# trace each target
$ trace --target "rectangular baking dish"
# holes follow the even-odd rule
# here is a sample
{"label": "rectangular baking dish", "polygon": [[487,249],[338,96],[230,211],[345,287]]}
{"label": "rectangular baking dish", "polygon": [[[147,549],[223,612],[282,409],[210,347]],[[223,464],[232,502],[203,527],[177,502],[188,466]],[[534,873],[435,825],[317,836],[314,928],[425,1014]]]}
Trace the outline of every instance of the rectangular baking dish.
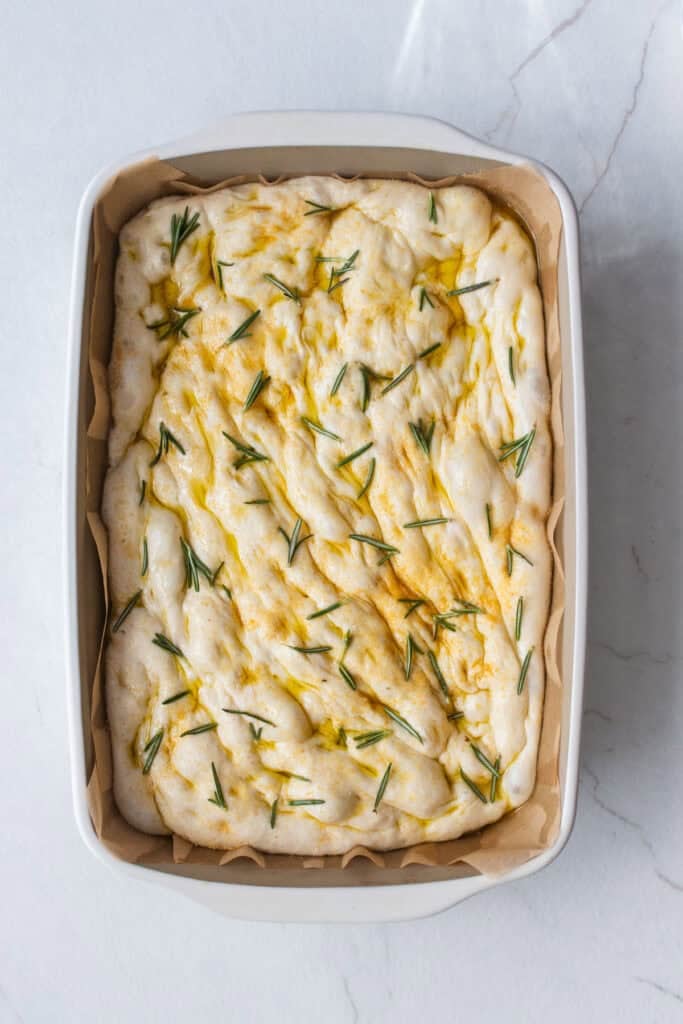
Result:
{"label": "rectangular baking dish", "polygon": [[[259,920],[360,921],[398,920],[430,915],[501,882],[530,875],[550,863],[563,848],[571,832],[576,806],[585,645],[587,553],[587,515],[585,417],[577,213],[568,190],[551,170],[528,158],[493,148],[438,120],[404,115],[304,112],[237,114],[212,131],[134,155],[101,172],[89,185],[80,204],[77,223],[70,313],[65,452],[65,597],[68,704],[73,796],[77,824],[87,846],[99,859],[124,876],[159,883],[230,917]],[[566,584],[566,603],[562,633],[561,668],[563,681],[559,770],[561,806],[560,828],[552,846],[524,865],[496,878],[471,873],[404,869],[396,884],[315,884],[310,872],[300,871],[293,883],[283,885],[263,873],[248,884],[226,880],[193,864],[143,866],[124,862],[111,854],[95,835],[87,804],[86,787],[90,771],[88,734],[89,686],[98,640],[82,631],[78,611],[83,601],[82,560],[94,557],[86,528],[84,505],[84,438],[92,405],[87,354],[82,344],[88,309],[88,277],[92,252],[91,224],[94,206],[103,188],[118,172],[154,156],[200,178],[218,181],[238,173],[259,174],[413,172],[429,179],[501,165],[529,165],[545,178],[559,204],[563,221],[557,285],[562,356],[562,405],[565,440],[566,501],[563,514],[562,539]]]}

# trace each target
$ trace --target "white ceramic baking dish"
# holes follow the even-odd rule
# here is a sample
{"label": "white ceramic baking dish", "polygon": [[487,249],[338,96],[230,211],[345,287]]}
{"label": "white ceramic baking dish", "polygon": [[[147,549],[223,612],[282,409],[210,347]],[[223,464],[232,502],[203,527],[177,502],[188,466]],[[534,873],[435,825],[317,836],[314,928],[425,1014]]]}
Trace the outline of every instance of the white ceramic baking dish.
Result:
{"label": "white ceramic baking dish", "polygon": [[[101,172],[89,185],[80,204],[77,222],[70,315],[65,463],[65,556],[68,701],[73,794],[77,824],[86,844],[98,858],[122,875],[159,883],[230,917],[260,920],[338,921],[388,921],[430,915],[504,881],[528,876],[553,861],[569,838],[575,814],[584,669],[587,560],[587,518],[585,416],[577,212],[567,188],[550,169],[528,158],[492,147],[438,120],[405,115],[307,112],[236,114],[214,130],[132,156]],[[561,824],[552,848],[497,880],[477,875],[426,881],[413,880],[396,885],[286,886],[263,880],[258,885],[200,879],[187,865],[159,868],[129,864],[115,858],[96,837],[86,803],[87,763],[87,675],[82,668],[84,638],[79,635],[79,560],[83,540],[82,481],[87,363],[82,347],[93,207],[103,187],[114,174],[148,157],[162,158],[201,178],[219,180],[236,173],[358,172],[411,170],[426,177],[476,170],[491,163],[530,164],[546,179],[560,204],[563,221],[558,284],[562,358],[562,400],[566,447],[566,504],[564,512],[564,560],[566,575],[566,603],[561,658],[563,689],[560,762]],[[343,166],[339,166],[339,147],[344,149]],[[96,638],[85,638],[91,651]]]}

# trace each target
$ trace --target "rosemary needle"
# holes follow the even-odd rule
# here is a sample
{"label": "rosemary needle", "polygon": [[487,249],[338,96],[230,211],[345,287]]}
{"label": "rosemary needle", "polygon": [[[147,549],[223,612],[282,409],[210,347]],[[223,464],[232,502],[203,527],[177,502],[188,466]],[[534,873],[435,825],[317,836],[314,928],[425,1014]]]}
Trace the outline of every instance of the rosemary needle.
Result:
{"label": "rosemary needle", "polygon": [[145,499],[146,489],[146,480],[142,480],[140,487],[140,496],[138,504],[141,507]]}
{"label": "rosemary needle", "polygon": [[306,620],[313,620],[326,615],[342,606],[343,602],[338,601],[317,611],[306,616]]}
{"label": "rosemary needle", "polygon": [[419,307],[419,311],[422,311],[426,302],[431,308],[434,308],[434,304],[431,299],[427,291],[424,287],[421,287],[420,292]]}
{"label": "rosemary needle", "polygon": [[303,520],[298,516],[290,537],[280,526],[279,530],[287,542],[288,546],[288,566],[291,566],[299,546],[312,537],[312,533],[303,537],[300,536]]}
{"label": "rosemary needle", "polygon": [[215,722],[207,722],[185,731],[180,734],[181,737],[192,735],[197,735],[217,729],[219,723]]}
{"label": "rosemary needle", "polygon": [[516,381],[514,363],[514,353],[511,345],[508,349],[508,363],[509,375],[513,385],[516,385]]}
{"label": "rosemary needle", "polygon": [[493,279],[482,282],[473,284],[448,291],[447,294],[450,297],[455,297],[475,291],[495,283],[497,282]]}
{"label": "rosemary needle", "polygon": [[158,632],[154,634],[153,643],[168,653],[178,657],[184,657],[182,650],[164,635]]}
{"label": "rosemary needle", "polygon": [[344,458],[337,463],[337,470],[349,464],[359,457],[372,447],[374,443],[372,441],[367,443]]}
{"label": "rosemary needle", "polygon": [[273,727],[277,727],[274,722],[256,713],[253,713],[245,710],[222,708],[223,712],[228,714],[247,717]]}
{"label": "rosemary needle", "polygon": [[432,421],[429,427],[425,427],[421,419],[414,423],[410,422],[409,427],[416,442],[423,452],[429,457],[431,445],[435,428],[435,420]]}
{"label": "rosemary needle", "polygon": [[148,755],[144,762],[142,772],[145,775],[149,773],[159,750],[163,737],[164,733],[163,729],[157,732],[150,740],[142,751]]}
{"label": "rosemary needle", "polygon": [[191,692],[188,688],[175,694],[161,702],[163,706],[164,705],[168,705],[174,703],[179,700],[191,694]]}
{"label": "rosemary needle", "polygon": [[513,562],[514,556],[518,556],[524,561],[532,567],[533,563],[527,556],[510,544],[506,544],[507,575],[511,577],[513,568]]}
{"label": "rosemary needle", "polygon": [[387,553],[392,554],[400,553],[399,549],[378,539],[365,535],[352,533],[348,535],[350,539],[355,540],[361,543],[367,544]]}
{"label": "rosemary needle", "polygon": [[415,653],[423,654],[424,652],[422,648],[418,645],[410,633],[409,633],[406,640],[406,653],[404,671],[405,679],[409,680],[411,674],[414,656]]}
{"label": "rosemary needle", "polygon": [[148,329],[156,330],[159,342],[173,336],[188,338],[189,334],[186,328],[189,321],[200,313],[200,309],[194,307],[190,308],[172,307],[170,311],[168,319],[156,321],[147,325]]}
{"label": "rosemary needle", "polygon": [[134,608],[137,604],[142,594],[142,590],[140,589],[131,597],[122,610],[115,621],[112,626],[112,633],[117,632],[121,627]]}
{"label": "rosemary needle", "polygon": [[307,417],[301,417],[302,422],[312,431],[328,438],[341,442],[342,438],[338,435],[328,430],[318,423]]}
{"label": "rosemary needle", "polygon": [[531,659],[534,650],[532,647],[527,653],[522,664],[518,681],[517,690],[517,695],[521,694],[524,688],[526,679],[528,672]]}
{"label": "rosemary needle", "polygon": [[524,606],[523,597],[520,596],[517,602],[515,620],[515,639],[518,643],[521,638],[522,623]]}
{"label": "rosemary needle", "polygon": [[234,461],[233,466],[239,470],[242,466],[252,462],[266,461],[270,461],[268,456],[259,452],[250,445],[246,445],[235,438],[225,431],[222,431],[223,435],[229,440],[240,454],[238,458]]}
{"label": "rosemary needle", "polygon": [[421,743],[424,742],[419,732],[404,718],[393,709],[386,705],[381,705],[384,711],[390,719],[391,719],[398,725]]}
{"label": "rosemary needle", "polygon": [[403,528],[407,529],[416,528],[420,528],[435,525],[445,524],[451,521],[449,517],[434,517],[428,519],[411,521],[403,524]]}
{"label": "rosemary needle", "polygon": [[303,216],[308,216],[322,213],[333,212],[333,208],[330,206],[319,204],[313,201],[305,200],[305,203],[311,207],[311,209],[305,212]]}
{"label": "rosemary needle", "polygon": [[288,805],[294,807],[312,806],[321,805],[325,803],[325,799],[300,799],[296,800],[288,800]]}
{"label": "rosemary needle", "polygon": [[215,260],[215,274],[216,282],[220,290],[224,292],[223,272],[223,268],[228,268],[234,266],[234,262],[230,262],[219,260]]}
{"label": "rosemary needle", "polygon": [[348,363],[344,363],[337,375],[333,384],[330,394],[332,396],[336,395],[340,387],[348,368]]}
{"label": "rosemary needle", "polygon": [[493,531],[491,511],[491,506],[487,503],[485,506],[486,517],[487,523],[488,537],[490,541],[492,539]]}
{"label": "rosemary needle", "polygon": [[251,337],[251,335],[247,333],[249,328],[261,314],[261,310],[257,309],[240,324],[227,340],[226,344],[229,345],[243,338]]}
{"label": "rosemary needle", "polygon": [[521,474],[525,465],[535,437],[536,430],[535,426],[531,431],[522,437],[509,442],[504,442],[501,446],[501,454],[498,461],[502,462],[514,454],[516,455],[515,466],[515,477],[518,478]]}
{"label": "rosemary needle", "polygon": [[147,539],[145,536],[143,539],[143,548],[141,570],[141,576],[144,577],[147,572],[149,563],[148,544]]}
{"label": "rosemary needle", "polygon": [[211,767],[214,783],[214,794],[208,801],[223,809],[228,810],[220,780],[213,760],[211,763]]}
{"label": "rosemary needle", "polygon": [[490,803],[495,803],[496,799],[496,793],[498,780],[500,776],[500,771],[501,757],[498,756],[494,765],[495,773],[492,773],[489,797]]}
{"label": "rosemary needle", "polygon": [[392,769],[392,763],[389,762],[380,782],[374,804],[374,813],[376,813],[384,795],[388,785]]}
{"label": "rosemary needle", "polygon": [[244,411],[248,411],[253,405],[263,389],[267,386],[271,379],[270,376],[265,375],[264,371],[260,370],[257,374],[243,405]]}
{"label": "rosemary needle", "polygon": [[187,454],[183,446],[162,421],[159,426],[159,430],[160,438],[158,450],[154,458],[150,463],[150,467],[155,466],[160,460],[162,456],[168,453],[171,444],[183,455]]}
{"label": "rosemary needle", "polygon": [[409,374],[413,372],[415,368],[415,364],[410,364],[403,369],[400,373],[390,380],[388,384],[382,389],[381,394],[384,395],[386,394],[405,380]]}
{"label": "rosemary needle", "polygon": [[199,224],[199,212],[195,212],[190,218],[189,209],[187,205],[182,215],[172,214],[170,234],[171,235],[170,254],[170,261],[172,266],[175,262],[176,258],[181,245],[197,228]]}
{"label": "rosemary needle", "polygon": [[460,772],[462,779],[468,787],[482,803],[486,804],[487,800],[485,796],[476,784],[465,772],[461,767]]}
{"label": "rosemary needle", "polygon": [[430,191],[429,198],[429,204],[428,213],[429,221],[433,223],[437,223],[438,217],[434,193]]}
{"label": "rosemary needle", "polygon": [[388,729],[380,729],[359,734],[354,737],[354,742],[358,750],[364,749],[379,742],[393,733]]}
{"label": "rosemary needle", "polygon": [[429,650],[427,653],[433,671],[442,692],[446,698],[450,700],[451,698],[447,683],[438,662],[436,656],[433,651]]}
{"label": "rosemary needle", "polygon": [[441,347],[442,342],[436,342],[420,352],[418,355],[418,359],[424,359],[426,358],[439,348]]}
{"label": "rosemary needle", "polygon": [[197,593],[199,590],[199,576],[202,575],[213,586],[224,563],[222,561],[215,570],[211,570],[196,553],[192,547],[181,536],[180,543],[183,556],[186,574],[186,588],[192,587]]}
{"label": "rosemary needle", "polygon": [[339,663],[338,668],[341,676],[350,688],[355,691],[357,690],[357,683],[354,677],[344,664]]}
{"label": "rosemary needle", "polygon": [[357,500],[363,497],[367,492],[372,482],[374,476],[376,465],[376,460],[373,456],[370,461],[368,472],[366,479],[361,489],[357,495]]}
{"label": "rosemary needle", "polygon": [[498,769],[494,765],[477,745],[473,743],[470,743],[470,747],[478,760],[490,773],[496,777],[499,775]]}
{"label": "rosemary needle", "polygon": [[398,598],[399,603],[407,604],[410,606],[404,616],[404,619],[408,618],[417,608],[426,603],[425,599]]}
{"label": "rosemary needle", "polygon": [[278,807],[279,797],[273,801],[271,805],[270,816],[270,828],[274,829],[276,824]]}
{"label": "rosemary needle", "polygon": [[321,645],[308,647],[292,645],[288,644],[287,646],[291,649],[301,654],[305,655],[320,654],[328,652],[333,648],[329,645]]}
{"label": "rosemary needle", "polygon": [[267,273],[263,275],[266,280],[279,290],[288,298],[297,303],[300,303],[300,295],[297,288],[291,288],[272,274]]}

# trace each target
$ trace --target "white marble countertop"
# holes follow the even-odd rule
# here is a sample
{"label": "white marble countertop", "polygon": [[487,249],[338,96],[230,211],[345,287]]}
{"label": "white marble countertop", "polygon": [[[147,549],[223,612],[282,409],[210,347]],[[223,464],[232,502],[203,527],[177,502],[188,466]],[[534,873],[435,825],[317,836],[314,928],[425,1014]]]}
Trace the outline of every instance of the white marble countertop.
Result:
{"label": "white marble countertop", "polygon": [[[0,772],[4,780],[0,933],[0,1021],[171,1021],[220,1015],[232,1021],[321,1021],[332,1024],[414,1020],[667,1022],[683,1020],[683,859],[681,629],[681,388],[683,384],[681,232],[683,225],[683,45],[680,4],[607,0],[382,0],[342,3],[209,0],[199,3],[119,0],[118,4],[36,2],[4,6],[1,41],[2,207],[0,278],[4,282],[0,342],[3,549],[0,627],[5,695],[0,723]],[[191,131],[232,111],[300,107],[395,110],[430,114],[547,163],[566,180],[581,209],[591,502],[591,569],[586,709],[579,807],[575,832],[562,858],[535,878],[496,889],[436,918],[390,926],[310,926],[233,923],[159,889],[115,878],[86,852],[73,823],[67,764],[60,519],[66,316],[75,208],[93,172],[118,156]]]}

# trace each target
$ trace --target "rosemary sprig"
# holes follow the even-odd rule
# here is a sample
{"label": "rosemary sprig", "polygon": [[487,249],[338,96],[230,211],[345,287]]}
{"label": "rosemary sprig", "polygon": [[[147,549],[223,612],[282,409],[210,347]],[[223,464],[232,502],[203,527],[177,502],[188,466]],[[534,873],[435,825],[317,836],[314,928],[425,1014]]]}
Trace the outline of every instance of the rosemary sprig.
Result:
{"label": "rosemary sprig", "polygon": [[442,342],[436,342],[421,351],[418,355],[418,359],[425,359],[442,346]]}
{"label": "rosemary sprig", "polygon": [[143,539],[143,546],[141,568],[141,576],[143,577],[147,574],[149,563],[148,542],[145,536]]}
{"label": "rosemary sprig", "polygon": [[344,664],[340,662],[338,665],[339,673],[347,684],[353,691],[357,691],[357,681],[353,675]]}
{"label": "rosemary sprig", "polygon": [[162,420],[159,426],[160,439],[158,449],[154,458],[150,463],[150,467],[155,466],[160,460],[162,456],[168,453],[171,444],[182,454],[187,454],[183,446],[165,425]]}
{"label": "rosemary sprig", "polygon": [[252,462],[270,461],[269,457],[259,452],[254,448],[239,441],[223,430],[223,434],[241,454],[234,462],[233,465],[238,470],[243,466]]}
{"label": "rosemary sprig", "polygon": [[384,711],[390,719],[416,739],[421,743],[424,743],[423,739],[417,730],[404,718],[392,708],[386,705],[381,705]]}
{"label": "rosemary sprig", "polygon": [[452,520],[448,517],[435,517],[426,519],[413,521],[403,524],[403,528],[408,529],[417,528],[421,528],[434,525],[439,525],[447,523]]}
{"label": "rosemary sprig", "polygon": [[181,738],[190,735],[197,735],[217,729],[219,723],[215,722],[207,722],[180,733]]}
{"label": "rosemary sprig", "polygon": [[300,303],[300,295],[298,289],[295,288],[291,288],[272,274],[267,273],[263,275],[265,279],[284,294],[288,298],[297,303]]}
{"label": "rosemary sprig", "polygon": [[433,615],[433,638],[436,639],[438,635],[439,628],[444,628],[452,632],[457,632],[457,628],[450,620],[456,617],[456,613],[452,611],[444,613],[437,613]]}
{"label": "rosemary sprig", "polygon": [[270,816],[270,828],[274,829],[276,824],[277,816],[278,809],[279,797],[273,801],[271,805]]}
{"label": "rosemary sprig", "polygon": [[508,365],[509,375],[513,385],[516,385],[516,380],[514,362],[514,355],[513,348],[511,345],[508,349]]}
{"label": "rosemary sprig", "polygon": [[143,765],[142,774],[145,775],[149,774],[151,768],[160,748],[164,733],[163,729],[157,732],[150,740],[143,749],[143,753],[147,754]]}
{"label": "rosemary sprig", "polygon": [[435,428],[435,420],[433,419],[429,427],[424,426],[421,419],[414,423],[410,422],[409,427],[416,442],[423,452],[429,457],[431,445]]}
{"label": "rosemary sprig", "polygon": [[370,461],[367,475],[364,483],[357,495],[357,500],[360,500],[367,492],[373,480],[376,466],[376,460],[373,456]]}
{"label": "rosemary sprig", "polygon": [[515,477],[518,478],[522,473],[535,437],[536,430],[535,426],[529,433],[518,439],[508,442],[504,442],[501,446],[501,454],[498,460],[500,462],[504,461],[514,454],[516,454],[515,467]]}
{"label": "rosemary sprig", "polygon": [[470,743],[470,747],[472,751],[481,764],[496,778],[499,776],[499,771],[478,746],[474,743]]}
{"label": "rosemary sprig", "polygon": [[244,411],[248,411],[253,405],[262,391],[268,384],[271,380],[271,377],[266,375],[262,369],[257,374],[246,398],[243,407]]}
{"label": "rosemary sprig", "polygon": [[195,307],[190,308],[172,307],[170,311],[168,319],[160,320],[146,325],[150,330],[156,330],[159,342],[165,340],[169,337],[175,336],[190,337],[186,328],[190,320],[200,313],[200,309]]}
{"label": "rosemary sprig", "polygon": [[307,647],[305,646],[288,645],[287,646],[291,649],[301,654],[305,655],[320,654],[328,652],[333,648],[329,645],[320,645]]}
{"label": "rosemary sprig", "polygon": [[352,533],[353,534],[349,534],[349,539],[355,540],[361,543],[367,544],[391,555],[400,553],[400,550],[394,546],[372,537],[370,537],[365,535]]}
{"label": "rosemary sprig", "polygon": [[304,216],[316,215],[322,213],[333,212],[334,208],[330,206],[319,204],[313,201],[305,200],[306,204],[312,207],[312,208],[304,213]]}
{"label": "rosemary sprig", "polygon": [[433,651],[429,650],[428,655],[429,661],[440,688],[444,696],[450,701],[451,697],[446,680],[440,667],[436,656]]}
{"label": "rosemary sprig", "polygon": [[409,632],[406,641],[406,651],[404,669],[405,680],[409,680],[411,673],[415,653],[423,654],[424,650],[419,646],[410,633]]}
{"label": "rosemary sprig", "polygon": [[335,379],[331,389],[330,394],[332,396],[336,395],[340,387],[348,368],[348,362],[343,364]]}
{"label": "rosemary sprig", "polygon": [[233,715],[242,716],[258,721],[269,726],[276,727],[276,723],[258,714],[249,712],[245,710],[222,708],[223,712]]}
{"label": "rosemary sprig", "polygon": [[227,810],[227,805],[222,787],[214,762],[212,760],[211,767],[214,784],[214,792],[212,797],[208,798],[209,802],[219,807],[219,808]]}
{"label": "rosemary sprig", "polygon": [[341,276],[355,268],[354,265],[357,258],[361,250],[356,249],[345,261],[341,267],[337,270],[333,271],[337,276]]}
{"label": "rosemary sprig", "polygon": [[492,774],[489,798],[490,803],[495,803],[496,798],[497,784],[500,777],[500,770],[501,758],[499,754],[494,764],[495,772]]}
{"label": "rosemary sprig", "polygon": [[398,603],[407,604],[410,606],[404,617],[406,620],[417,608],[426,603],[425,599],[400,598]]}
{"label": "rosemary sprig", "polygon": [[372,447],[374,443],[372,441],[367,443],[344,458],[337,463],[337,470],[349,464],[359,457]]}
{"label": "rosemary sprig", "polygon": [[496,279],[492,279],[486,281],[454,289],[446,293],[450,297],[455,297],[472,292],[496,283]]}
{"label": "rosemary sprig", "polygon": [[234,262],[228,262],[215,259],[215,279],[218,286],[221,291],[224,291],[223,272],[223,268],[228,268],[234,266]]}
{"label": "rosemary sprig", "polygon": [[112,626],[112,633],[116,633],[121,627],[134,608],[137,604],[142,594],[142,589],[140,589],[130,598],[116,619]]}
{"label": "rosemary sprig", "polygon": [[422,311],[426,302],[431,308],[434,308],[434,304],[431,299],[427,291],[424,287],[421,287],[420,292],[419,307],[419,311]]}
{"label": "rosemary sprig", "polygon": [[490,503],[486,503],[485,508],[488,536],[489,540],[492,540],[493,530],[491,508]]}
{"label": "rosemary sprig", "polygon": [[533,567],[533,562],[523,553],[508,543],[505,548],[506,552],[507,573],[508,577],[512,575],[513,567],[513,561],[515,555],[519,557],[528,564]]}
{"label": "rosemary sprig", "polygon": [[143,503],[145,498],[147,484],[146,480],[142,480],[140,487],[140,496],[138,504],[141,507]]}
{"label": "rosemary sprig", "polygon": [[200,574],[213,586],[224,563],[222,561],[215,570],[211,570],[199,557],[191,546],[181,536],[180,543],[184,561],[186,576],[186,588],[192,587],[197,593],[200,589],[199,576]]}
{"label": "rosemary sprig", "polygon": [[306,620],[313,620],[324,616],[341,607],[343,603],[342,601],[338,601],[317,611],[306,616]]}
{"label": "rosemary sprig", "polygon": [[288,805],[293,807],[312,806],[321,805],[325,803],[325,799],[300,799],[296,800],[288,800]]}
{"label": "rosemary sprig", "polygon": [[434,193],[430,191],[429,198],[428,217],[430,222],[437,223],[438,219],[438,215],[436,205]]}
{"label": "rosemary sprig", "polygon": [[392,731],[388,729],[380,729],[359,734],[354,737],[354,742],[358,750],[364,749],[379,742],[388,736],[392,735]]}
{"label": "rosemary sprig", "polygon": [[261,310],[257,309],[242,322],[229,337],[225,344],[229,345],[241,339],[250,337],[252,334],[247,333],[249,328],[261,314]]}
{"label": "rosemary sprig", "polygon": [[341,278],[335,281],[335,271],[333,270],[330,275],[330,278],[327,290],[328,295],[333,292],[338,288],[344,285],[350,278]]}
{"label": "rosemary sprig", "polygon": [[341,442],[342,438],[338,435],[328,430],[318,423],[307,417],[300,417],[305,426],[311,431],[331,439]]}
{"label": "rosemary sprig", "polygon": [[400,373],[390,380],[388,384],[382,389],[381,394],[384,395],[396,387],[412,373],[415,368],[415,364],[408,364]]}
{"label": "rosemary sprig", "polygon": [[530,663],[534,648],[531,648],[527,653],[522,664],[518,681],[517,690],[517,695],[521,694],[524,688],[529,668]]}
{"label": "rosemary sprig", "polygon": [[373,811],[376,813],[386,791],[389,781],[392,769],[392,763],[389,762],[382,777],[375,799]]}
{"label": "rosemary sprig", "polygon": [[312,537],[312,533],[303,537],[300,536],[303,523],[302,518],[298,516],[290,537],[289,537],[282,527],[277,528],[287,542],[288,546],[288,566],[291,566],[299,546]]}
{"label": "rosemary sprig", "polygon": [[461,767],[460,772],[462,779],[468,787],[481,802],[485,804],[487,803],[487,799],[475,782],[469,777]]}
{"label": "rosemary sprig", "polygon": [[199,212],[195,212],[190,218],[189,206],[186,206],[182,216],[173,213],[171,220],[170,235],[171,239],[170,248],[170,259],[171,265],[174,265],[179,250],[182,243],[199,227]]}
{"label": "rosemary sprig", "polygon": [[168,705],[174,703],[179,700],[191,694],[191,690],[187,689],[175,694],[161,702],[163,706],[164,705]]}
{"label": "rosemary sprig", "polygon": [[252,499],[242,502],[246,505],[266,505],[271,503],[271,498],[259,498],[257,499]]}
{"label": "rosemary sprig", "polygon": [[158,632],[154,634],[153,643],[165,651],[177,657],[184,657],[182,650],[164,635]]}
{"label": "rosemary sprig", "polygon": [[462,607],[453,610],[453,614],[457,617],[467,615],[486,614],[482,608],[468,601],[459,598],[455,598],[456,603]]}
{"label": "rosemary sprig", "polygon": [[521,638],[522,623],[523,619],[524,604],[523,597],[520,596],[517,602],[515,620],[515,639],[518,643]]}

